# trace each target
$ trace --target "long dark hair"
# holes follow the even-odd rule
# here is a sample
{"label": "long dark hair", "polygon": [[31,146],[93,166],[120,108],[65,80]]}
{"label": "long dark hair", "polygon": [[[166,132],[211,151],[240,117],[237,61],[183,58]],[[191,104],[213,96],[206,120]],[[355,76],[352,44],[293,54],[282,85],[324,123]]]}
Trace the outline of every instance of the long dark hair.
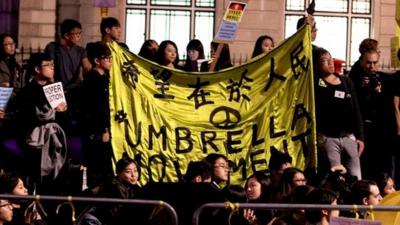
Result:
{"label": "long dark hair", "polygon": [[12,194],[13,191],[17,185],[20,179],[17,174],[11,173],[5,173],[0,175],[0,194]]}
{"label": "long dark hair", "polygon": [[252,58],[259,55],[263,53],[262,47],[263,41],[267,39],[271,40],[271,41],[274,46],[274,42],[273,38],[267,35],[263,35],[261,36],[257,39],[253,50],[252,57]]}
{"label": "long dark hair", "polygon": [[[149,39],[143,43],[139,52],[138,55],[144,58],[152,61],[156,61],[156,55],[159,47],[158,43],[155,40]],[[157,46],[157,48],[154,47]]]}
{"label": "long dark hair", "polygon": [[293,185],[293,179],[295,175],[295,174],[300,173],[304,175],[304,173],[303,171],[299,169],[294,167],[290,167],[290,168],[285,169],[282,176],[281,183],[280,181],[278,192],[276,196],[278,201],[280,201],[289,196],[292,192],[294,188]]}
{"label": "long dark hair", "polygon": [[388,181],[390,180],[388,179],[392,179],[390,175],[386,172],[382,172],[378,174],[376,178],[376,182],[382,196],[385,196],[384,190],[386,186]]}
{"label": "long dark hair", "polygon": [[13,55],[7,55],[4,50],[4,42],[5,38],[9,37],[10,38],[14,41],[16,40],[9,34],[1,34],[0,37],[0,45],[1,43],[0,52],[0,60],[1,60],[5,61],[8,67],[10,72],[12,73],[16,71],[20,72],[21,68],[17,62],[15,56],[15,51]]}
{"label": "long dark hair", "polygon": [[177,46],[173,41],[169,40],[162,41],[157,52],[156,57],[156,62],[160,64],[160,65],[164,65],[165,50],[168,45],[169,44],[173,46],[176,50],[176,54],[177,53],[175,61],[174,60],[173,64],[175,68],[178,64],[179,62],[179,55]]}
{"label": "long dark hair", "polygon": [[197,61],[191,61],[191,60],[188,53],[190,49],[191,50],[195,50],[199,52],[198,60],[199,59],[204,59],[205,57],[204,53],[204,49],[203,45],[200,40],[196,39],[192,39],[188,44],[186,48],[186,51],[187,55],[184,67],[185,72],[186,71],[192,71],[197,72],[198,70],[198,65]]}
{"label": "long dark hair", "polygon": [[261,193],[260,197],[256,200],[249,201],[252,202],[266,202],[270,199],[271,189],[270,187],[271,183],[271,179],[270,175],[265,172],[261,171],[258,171],[256,172],[247,178],[245,185],[245,189],[246,191],[248,187],[248,183],[251,178],[254,178],[260,183],[261,187]]}
{"label": "long dark hair", "polygon": [[[223,44],[223,47],[217,63],[215,67],[215,71],[218,71],[227,68],[232,67],[233,65],[231,61],[230,54],[229,45],[227,44]],[[213,42],[211,42],[211,48],[216,51],[218,47],[219,43]]]}
{"label": "long dark hair", "polygon": [[15,39],[11,36],[13,35],[7,34],[0,34],[0,42],[1,46],[0,51],[0,59],[5,59],[10,57],[14,57],[15,56],[15,52],[14,55],[10,56],[11,55],[6,55],[5,51],[4,50],[4,44],[3,46],[5,38],[9,37],[10,38],[14,41]]}

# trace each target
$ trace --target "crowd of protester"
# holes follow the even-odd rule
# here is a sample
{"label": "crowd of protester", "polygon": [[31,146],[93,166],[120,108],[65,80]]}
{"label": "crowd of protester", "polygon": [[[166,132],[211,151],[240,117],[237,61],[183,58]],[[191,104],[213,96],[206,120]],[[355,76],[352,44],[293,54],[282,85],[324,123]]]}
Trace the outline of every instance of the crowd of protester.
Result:
{"label": "crowd of protester", "polygon": [[[24,156],[18,161],[6,162],[13,157],[1,150],[0,194],[26,195],[30,194],[77,195],[93,197],[110,197],[127,199],[142,198],[152,199],[174,189],[176,194],[168,197],[185,200],[176,203],[182,224],[190,224],[190,214],[203,203],[228,201],[253,203],[338,204],[378,205],[383,196],[395,192],[395,183],[400,181],[400,156],[398,152],[400,145],[400,73],[388,74],[378,70],[380,52],[377,40],[367,38],[360,45],[360,57],[348,74],[337,74],[331,54],[323,48],[313,45],[313,63],[319,160],[318,173],[292,167],[291,155],[272,150],[268,170],[256,172],[248,177],[244,186],[230,185],[230,165],[226,156],[219,154],[210,154],[203,160],[190,162],[183,181],[168,187],[152,182],[142,188],[138,186],[139,167],[134,160],[125,155],[116,164],[116,177],[113,172],[109,109],[109,71],[112,65],[112,54],[106,43],[116,41],[124,48],[129,49],[124,43],[120,43],[121,29],[118,19],[109,17],[103,19],[100,26],[102,41],[87,44],[86,49],[80,46],[82,27],[78,21],[67,19],[61,23],[59,41],[49,43],[43,53],[32,54],[25,72],[15,58],[16,52],[14,38],[6,34],[0,35],[0,87],[14,87],[11,99],[6,109],[0,109],[0,142],[9,137],[15,137],[18,147],[23,150]],[[211,60],[206,60],[203,45],[199,40],[194,39],[187,44],[187,61],[179,61],[177,45],[169,39],[158,44],[154,39],[145,41],[138,55],[167,67],[193,72],[208,71],[218,71],[232,66],[228,44],[211,43]],[[329,224],[329,218],[340,215],[338,210],[261,210],[243,209],[233,216],[225,209],[206,212],[200,224],[323,224]],[[165,224],[165,215],[157,209],[116,204],[108,205],[77,206],[78,216],[77,224],[129,224],[133,219],[139,224]],[[16,202],[2,199],[0,203],[0,224],[61,224],[56,215],[46,217],[44,212],[29,207],[26,202]],[[61,102],[55,109],[49,106],[42,87],[58,81],[62,82],[68,105]],[[76,131],[81,137],[85,158],[84,162],[73,162],[65,140]],[[252,57],[271,52],[275,45],[273,38],[263,34],[256,40]],[[311,25],[313,42],[316,37],[317,29],[312,17],[303,17],[298,24],[298,29],[305,24]],[[82,183],[80,179],[87,167],[87,189],[80,191]],[[343,216],[354,217],[356,213],[360,217],[366,216],[364,212],[341,212]],[[175,191],[182,187],[186,188],[181,193]],[[212,60],[217,60],[215,66],[211,68]]]}

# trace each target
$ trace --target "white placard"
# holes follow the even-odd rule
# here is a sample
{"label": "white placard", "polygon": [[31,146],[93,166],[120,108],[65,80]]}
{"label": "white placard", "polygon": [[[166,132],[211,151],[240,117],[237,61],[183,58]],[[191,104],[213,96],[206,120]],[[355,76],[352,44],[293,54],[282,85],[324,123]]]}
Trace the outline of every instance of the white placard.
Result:
{"label": "white placard", "polygon": [[7,105],[9,101],[13,91],[13,88],[7,87],[0,87],[0,110],[5,111]]}
{"label": "white placard", "polygon": [[64,94],[63,87],[61,82],[57,82],[52,84],[44,86],[43,89],[46,97],[48,101],[53,109],[57,107],[60,103],[66,103],[65,95]]}

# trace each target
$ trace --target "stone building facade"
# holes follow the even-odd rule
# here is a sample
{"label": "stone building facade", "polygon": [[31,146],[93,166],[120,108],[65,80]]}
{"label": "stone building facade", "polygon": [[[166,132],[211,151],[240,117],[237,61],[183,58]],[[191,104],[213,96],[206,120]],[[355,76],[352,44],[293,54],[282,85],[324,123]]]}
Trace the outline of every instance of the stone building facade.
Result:
{"label": "stone building facade", "polygon": [[[18,46],[31,46],[34,48],[40,47],[42,50],[48,42],[53,41],[56,37],[56,32],[57,24],[64,19],[70,18],[79,20],[83,26],[83,44],[100,39],[99,25],[101,18],[100,9],[94,6],[94,0],[20,0]],[[258,36],[262,34],[270,34],[278,43],[284,39],[285,4],[285,0],[250,0],[245,15],[240,25],[236,41],[231,44],[231,53],[235,55],[250,55],[255,41]],[[382,55],[381,60],[387,62],[390,58],[390,40],[395,34],[395,16],[396,0],[372,0],[372,24],[371,37],[377,39],[380,43]],[[108,15],[118,18],[121,22],[122,27],[125,29],[126,9],[126,0],[116,0],[118,6],[114,8],[109,8]],[[216,11],[215,28],[217,29],[224,12],[228,0],[216,0]]]}

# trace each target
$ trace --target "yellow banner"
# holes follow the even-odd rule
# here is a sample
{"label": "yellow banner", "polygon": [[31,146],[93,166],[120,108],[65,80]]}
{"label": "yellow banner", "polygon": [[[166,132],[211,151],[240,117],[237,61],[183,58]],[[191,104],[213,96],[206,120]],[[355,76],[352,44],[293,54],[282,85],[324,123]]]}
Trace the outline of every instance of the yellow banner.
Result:
{"label": "yellow banner", "polygon": [[241,183],[253,172],[267,169],[271,148],[287,152],[293,157],[293,165],[299,168],[316,167],[315,125],[310,29],[308,25],[306,27],[285,41],[270,53],[256,58],[246,64],[214,73],[191,73],[167,68],[143,59],[123,49],[116,42],[109,44],[113,57],[113,64],[110,74],[110,103],[112,144],[116,161],[120,159],[124,151],[139,162],[141,168],[140,181],[142,185],[149,181],[176,182],[185,174],[187,166],[191,160],[201,160],[209,153],[219,153],[228,157],[231,168],[231,183],[236,184]]}

